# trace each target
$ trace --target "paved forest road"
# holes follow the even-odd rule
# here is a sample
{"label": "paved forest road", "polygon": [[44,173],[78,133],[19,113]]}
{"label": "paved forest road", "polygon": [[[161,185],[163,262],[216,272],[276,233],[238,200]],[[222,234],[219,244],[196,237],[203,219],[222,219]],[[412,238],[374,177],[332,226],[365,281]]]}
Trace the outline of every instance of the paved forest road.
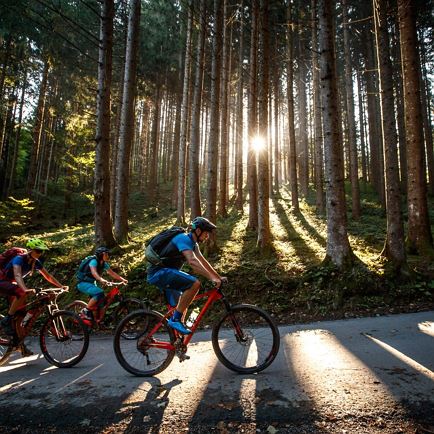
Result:
{"label": "paved forest road", "polygon": [[[79,365],[71,369],[58,369],[50,366],[41,355],[22,359],[16,355],[0,371],[0,432],[50,433],[83,433],[210,432],[329,433],[434,433],[434,311],[421,313],[281,327],[281,348],[278,358],[268,369],[258,375],[240,376],[228,370],[217,361],[210,344],[210,332],[198,333],[189,349],[191,359],[182,363],[175,359],[170,367],[156,378],[145,379],[132,376],[122,369],[115,359],[111,339],[92,336],[88,353]],[[40,351],[35,340],[30,347],[35,351]]]}

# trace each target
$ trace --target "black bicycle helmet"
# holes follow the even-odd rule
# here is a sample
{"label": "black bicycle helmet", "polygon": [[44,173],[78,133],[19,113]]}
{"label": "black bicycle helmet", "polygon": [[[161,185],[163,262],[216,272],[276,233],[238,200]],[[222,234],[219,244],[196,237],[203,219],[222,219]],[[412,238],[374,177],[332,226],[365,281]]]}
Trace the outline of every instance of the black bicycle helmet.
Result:
{"label": "black bicycle helmet", "polygon": [[102,247],[98,247],[95,251],[95,255],[98,257],[99,257],[104,253],[109,253],[110,251],[107,247],[101,246]]}
{"label": "black bicycle helmet", "polygon": [[195,217],[191,224],[192,231],[198,228],[202,230],[203,231],[212,232],[215,228],[216,230],[216,225],[211,222],[207,219],[203,217]]}

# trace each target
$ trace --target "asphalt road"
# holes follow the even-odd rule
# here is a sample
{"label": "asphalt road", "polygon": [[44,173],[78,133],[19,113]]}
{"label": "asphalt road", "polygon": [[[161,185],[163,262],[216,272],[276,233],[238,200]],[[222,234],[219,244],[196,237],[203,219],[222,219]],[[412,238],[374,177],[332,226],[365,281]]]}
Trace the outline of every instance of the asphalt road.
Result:
{"label": "asphalt road", "polygon": [[[79,365],[70,369],[60,369],[50,366],[40,354],[23,359],[17,354],[0,371],[0,432],[46,433],[51,432],[71,433],[166,432],[227,432],[350,433],[428,433],[434,431],[434,311],[421,313],[317,323],[280,327],[281,347],[278,357],[268,369],[257,375],[242,376],[231,372],[219,363],[212,350],[209,331],[196,334],[189,348],[191,359],[181,363],[175,358],[169,368],[155,378],[146,379],[131,376],[117,363],[113,351],[111,338],[92,336],[88,353]],[[39,351],[37,340],[30,342],[33,351]]]}

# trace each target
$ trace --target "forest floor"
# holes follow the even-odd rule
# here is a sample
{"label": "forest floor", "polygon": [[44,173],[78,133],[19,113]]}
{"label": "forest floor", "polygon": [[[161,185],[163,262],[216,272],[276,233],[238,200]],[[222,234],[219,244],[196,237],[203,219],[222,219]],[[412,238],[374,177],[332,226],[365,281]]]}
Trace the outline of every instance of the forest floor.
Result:
{"label": "forest floor", "polygon": [[[230,203],[227,217],[218,219],[218,252],[208,257],[219,273],[228,277],[229,283],[225,291],[232,303],[245,302],[259,305],[271,313],[280,324],[304,323],[319,320],[358,317],[428,310],[434,308],[434,261],[409,254],[408,262],[412,272],[409,278],[399,280],[388,272],[387,264],[381,256],[386,230],[385,213],[372,192],[362,191],[362,216],[357,222],[349,218],[348,228],[351,245],[356,256],[360,261],[353,269],[343,274],[331,267],[322,265],[326,246],[326,218],[315,213],[314,195],[300,202],[300,212],[296,213],[291,210],[290,195],[286,187],[282,187],[279,194],[271,199],[270,218],[273,241],[272,251],[263,256],[256,246],[256,234],[246,229],[248,218],[248,204],[242,214]],[[73,194],[70,206],[65,210],[64,197],[53,195],[39,199],[39,203],[26,199],[10,198],[0,204],[0,251],[13,245],[23,246],[27,238],[38,236],[48,241],[51,249],[46,258],[45,266],[62,282],[75,287],[74,274],[83,258],[93,252],[93,208],[91,196]],[[143,254],[144,242],[160,231],[176,223],[176,211],[170,208],[169,203],[159,208],[146,206],[146,195],[136,193],[131,196],[129,219],[129,243],[114,249],[111,262],[113,268],[129,279],[128,293],[152,300],[157,309],[163,302],[158,290],[146,284],[146,267]],[[171,197],[169,188],[162,187],[160,197]],[[431,222],[434,223],[434,200],[429,205]],[[65,302],[80,295],[75,291],[71,291]]]}

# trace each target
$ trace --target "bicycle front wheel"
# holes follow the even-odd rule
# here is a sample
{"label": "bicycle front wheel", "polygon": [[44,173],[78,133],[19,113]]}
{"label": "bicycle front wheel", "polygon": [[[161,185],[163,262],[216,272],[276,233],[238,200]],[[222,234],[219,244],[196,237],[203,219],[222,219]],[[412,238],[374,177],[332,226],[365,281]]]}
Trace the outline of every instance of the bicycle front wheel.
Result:
{"label": "bicycle front wheel", "polygon": [[72,367],[82,360],[87,351],[89,343],[89,334],[87,328],[81,319],[76,313],[64,310],[55,312],[52,316],[51,315],[43,325],[40,331],[40,345],[42,352],[49,363],[61,368]]}
{"label": "bicycle front wheel", "polygon": [[[175,354],[174,346],[175,338],[173,330],[168,326],[163,316],[159,312],[144,310],[139,310],[131,313],[121,320],[116,329],[114,340],[114,349],[117,360],[125,370],[137,376],[153,376],[163,371],[171,362]],[[126,340],[124,336],[130,336]]]}
{"label": "bicycle front wheel", "polygon": [[[122,319],[134,311],[139,310],[145,310],[145,306],[143,302],[138,299],[131,298],[127,298],[122,301],[118,306],[113,314],[114,323],[115,327],[119,322]],[[126,331],[121,335],[125,339],[134,339],[136,334],[127,334]]]}
{"label": "bicycle front wheel", "polygon": [[278,353],[280,345],[280,335],[277,327],[268,313],[257,307],[252,305],[237,305],[232,307],[214,327],[212,333],[212,344],[217,357],[223,365],[232,370],[239,373],[247,374],[260,372],[269,366],[274,360]]}
{"label": "bicycle front wheel", "polygon": [[[13,350],[12,339],[10,336],[5,333],[3,329],[0,324],[0,366],[4,365],[6,363],[10,356]],[[0,315],[0,320],[1,320],[5,317],[2,315]]]}

